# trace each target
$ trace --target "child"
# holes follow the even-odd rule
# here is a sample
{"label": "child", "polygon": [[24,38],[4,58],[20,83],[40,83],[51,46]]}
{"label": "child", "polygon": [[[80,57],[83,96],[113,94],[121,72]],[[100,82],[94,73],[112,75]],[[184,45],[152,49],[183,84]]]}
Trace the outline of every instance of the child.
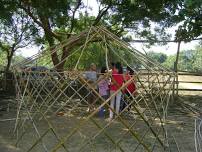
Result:
{"label": "child", "polygon": [[[98,87],[100,96],[105,100],[107,100],[109,96],[109,81],[105,74],[106,72],[106,67],[102,67],[101,70],[101,74],[98,80]],[[102,118],[104,115],[104,107],[102,107],[99,112],[99,114]]]}
{"label": "child", "polygon": [[101,72],[101,74],[98,81],[99,81],[98,84],[99,94],[106,100],[109,96],[109,82],[108,78],[104,75],[106,72],[106,67],[102,67]]}

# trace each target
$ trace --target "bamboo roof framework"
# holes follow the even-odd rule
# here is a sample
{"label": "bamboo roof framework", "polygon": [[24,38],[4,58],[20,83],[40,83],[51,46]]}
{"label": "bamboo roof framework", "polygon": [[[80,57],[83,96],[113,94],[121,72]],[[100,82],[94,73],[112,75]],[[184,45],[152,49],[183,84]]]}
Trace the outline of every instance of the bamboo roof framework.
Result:
{"label": "bamboo roof framework", "polygon": [[[86,151],[149,151],[164,151],[169,150],[169,144],[165,122],[166,121],[167,109],[171,97],[175,74],[173,72],[163,67],[140,52],[134,49],[127,43],[123,41],[100,25],[99,27],[91,27],[85,31],[43,52],[34,55],[30,60],[26,60],[18,64],[13,67],[16,83],[17,97],[18,105],[15,129],[17,133],[17,140],[16,144],[25,151],[49,151],[53,152]],[[98,43],[102,48],[102,57],[104,65],[109,69],[109,64],[116,57],[124,66],[128,66],[133,69],[135,74],[130,80],[126,81],[120,89],[114,93],[106,100],[101,97],[94,86],[98,84],[99,80],[93,85],[84,78],[85,71],[83,71],[81,63],[86,57],[85,55],[91,43]],[[123,94],[123,98],[129,104],[120,113],[116,113],[110,106],[110,101],[120,90],[124,90],[131,82],[135,82],[137,87],[137,94],[129,97]],[[63,71],[57,70],[58,65],[52,65],[50,55],[56,52],[62,59],[59,64],[63,62],[68,65]],[[98,118],[97,114],[102,107],[105,107],[106,112],[105,117],[108,117],[108,109],[110,109],[115,113],[115,117],[111,122]],[[44,66],[51,65],[52,70],[41,70],[36,71],[18,68],[27,65],[31,63],[37,63],[37,66]],[[73,44],[78,43],[77,47],[72,49],[70,53],[67,57],[63,58],[60,50]],[[95,109],[90,112],[85,112],[90,104],[88,100],[89,95],[93,95],[95,100],[94,103]],[[34,138],[27,140],[32,132]],[[137,70],[136,65],[145,70]],[[109,77],[110,73],[104,76]],[[127,107],[131,107],[129,112]],[[28,146],[23,146],[26,142]],[[125,50],[120,52],[119,50]]]}

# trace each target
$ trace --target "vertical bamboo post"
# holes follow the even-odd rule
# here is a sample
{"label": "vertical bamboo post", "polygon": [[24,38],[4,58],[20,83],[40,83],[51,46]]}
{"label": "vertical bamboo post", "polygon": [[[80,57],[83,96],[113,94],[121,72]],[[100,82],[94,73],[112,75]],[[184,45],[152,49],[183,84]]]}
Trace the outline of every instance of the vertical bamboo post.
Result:
{"label": "vertical bamboo post", "polygon": [[[172,87],[172,100],[171,98],[172,103],[174,103],[175,91],[176,78],[176,74],[175,73],[173,82]],[[175,67],[175,62],[174,65]]]}
{"label": "vertical bamboo post", "polygon": [[174,70],[176,75],[175,82],[176,88],[175,86],[176,92],[176,96],[178,99],[178,87],[179,83],[178,78],[178,63],[179,57],[180,47],[181,41],[178,41],[178,45],[177,49],[176,60],[174,64]]}

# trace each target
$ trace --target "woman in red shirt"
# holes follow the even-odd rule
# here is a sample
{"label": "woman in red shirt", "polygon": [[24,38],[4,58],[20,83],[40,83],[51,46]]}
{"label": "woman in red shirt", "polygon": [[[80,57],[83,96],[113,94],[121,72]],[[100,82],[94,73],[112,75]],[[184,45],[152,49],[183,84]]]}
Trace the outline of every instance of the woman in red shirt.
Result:
{"label": "woman in red shirt", "polygon": [[[132,99],[132,97],[136,92],[136,85],[134,80],[132,81],[130,82],[132,83],[129,83],[124,91],[125,95],[126,93],[127,98]],[[126,71],[127,69],[126,73],[124,77],[124,81],[126,82],[130,80],[134,75],[134,71],[129,67],[127,67]],[[128,112],[130,110],[131,106],[131,104],[128,108]],[[124,108],[126,106],[125,104]],[[127,103],[129,104],[128,101]]]}
{"label": "woman in red shirt", "polygon": [[[110,106],[111,108],[110,111],[109,120],[112,120],[113,118],[113,111],[111,109],[114,109],[114,105],[115,106],[115,110],[118,115],[120,108],[120,104],[122,93],[122,91],[118,89],[123,85],[124,79],[123,74],[123,70],[121,65],[118,61],[114,66],[112,65],[113,66],[112,71],[112,79],[110,87],[110,95],[112,95],[118,90],[119,90],[116,94],[116,95],[113,96],[110,101]],[[117,103],[116,104],[116,105],[113,104]]]}

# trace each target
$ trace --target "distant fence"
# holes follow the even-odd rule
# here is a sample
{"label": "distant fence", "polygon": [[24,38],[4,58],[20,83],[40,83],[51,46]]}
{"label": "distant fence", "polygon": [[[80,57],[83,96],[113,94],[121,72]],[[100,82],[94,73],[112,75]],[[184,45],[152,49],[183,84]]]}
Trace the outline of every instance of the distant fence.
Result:
{"label": "distant fence", "polygon": [[[176,74],[175,84],[175,94],[179,94],[177,93],[176,92],[177,91],[181,92],[181,91],[189,93],[189,91],[198,92],[202,92],[202,73],[198,72],[196,74],[196,72],[180,71]],[[148,77],[153,73],[147,73],[146,71],[142,70],[144,74],[144,75],[148,75]],[[157,82],[160,83],[165,83],[163,82]],[[143,83],[147,81],[142,81]]]}
{"label": "distant fence", "polygon": [[188,72],[178,72],[178,80],[177,78],[178,82],[177,80],[176,83],[178,86],[178,91],[202,91],[202,73]]}

